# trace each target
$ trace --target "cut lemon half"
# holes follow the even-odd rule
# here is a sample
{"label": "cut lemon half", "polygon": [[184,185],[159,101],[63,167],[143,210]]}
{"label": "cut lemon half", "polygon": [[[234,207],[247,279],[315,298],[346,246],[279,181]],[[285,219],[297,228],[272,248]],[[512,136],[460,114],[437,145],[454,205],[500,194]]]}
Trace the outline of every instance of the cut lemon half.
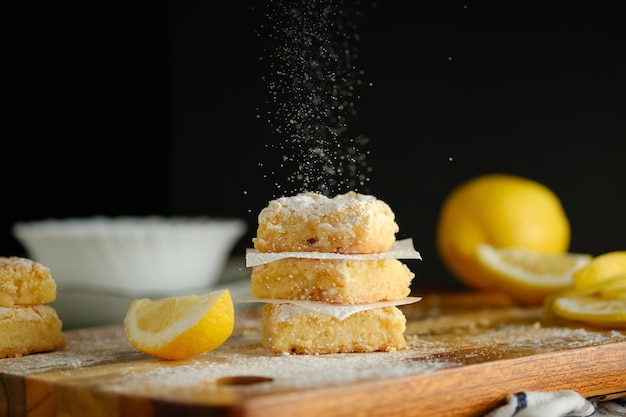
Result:
{"label": "cut lemon half", "polygon": [[127,339],[133,347],[150,355],[165,359],[183,359],[210,351],[215,349],[225,342],[233,332],[234,324],[234,308],[230,293],[228,289],[209,292],[203,295],[186,295],[163,298],[155,301],[145,298],[133,300],[128,308],[124,321],[125,331]]}
{"label": "cut lemon half", "polygon": [[477,248],[477,259],[485,277],[495,289],[501,290],[520,302],[527,304],[541,304],[547,296],[572,287],[572,277],[575,272],[590,262],[592,256],[587,254],[569,253],[548,253],[515,247],[497,249],[488,244],[479,244]]}
{"label": "cut lemon half", "polygon": [[582,268],[573,275],[574,286],[578,289],[582,289],[590,287],[598,283],[611,278],[618,274],[622,273],[626,274],[626,251],[613,251],[594,257],[586,266]]}

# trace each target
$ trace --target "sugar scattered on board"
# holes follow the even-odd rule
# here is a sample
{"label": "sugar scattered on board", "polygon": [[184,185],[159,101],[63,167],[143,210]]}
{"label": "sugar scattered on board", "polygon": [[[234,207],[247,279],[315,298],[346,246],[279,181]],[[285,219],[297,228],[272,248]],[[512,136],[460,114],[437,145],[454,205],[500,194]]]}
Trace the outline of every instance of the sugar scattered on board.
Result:
{"label": "sugar scattered on board", "polygon": [[[237,392],[245,393],[290,391],[297,389],[339,385],[363,380],[402,377],[431,373],[442,369],[557,350],[571,349],[626,341],[626,334],[613,330],[593,330],[571,327],[551,327],[542,320],[540,310],[513,309],[510,316],[470,313],[467,322],[458,322],[451,328],[445,327],[445,314],[417,320],[425,330],[420,333],[414,331],[407,334],[408,348],[400,351],[325,355],[273,355],[258,345],[258,317],[251,311],[238,319],[238,329],[229,342],[214,351],[183,361],[162,361],[135,351],[124,338],[123,328],[116,326],[96,332],[87,330],[72,331],[68,338],[68,347],[61,351],[2,360],[2,374],[35,375],[55,381],[70,377],[75,372],[108,375],[98,386],[99,390],[135,395],[172,395],[193,390],[216,390],[221,379],[255,377],[263,383],[236,385]],[[430,320],[438,318],[442,320],[430,330]]]}

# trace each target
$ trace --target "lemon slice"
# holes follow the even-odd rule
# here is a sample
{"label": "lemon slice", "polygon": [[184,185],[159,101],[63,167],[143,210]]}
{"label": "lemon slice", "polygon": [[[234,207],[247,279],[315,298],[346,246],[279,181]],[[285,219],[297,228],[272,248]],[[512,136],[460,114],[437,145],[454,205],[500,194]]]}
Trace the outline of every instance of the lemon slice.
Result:
{"label": "lemon slice", "polygon": [[148,298],[136,299],[132,301],[127,311],[124,321],[125,330],[127,339],[133,347],[147,354],[165,359],[182,359],[210,351],[217,348],[229,338],[233,331],[234,325],[234,308],[230,293],[228,289],[209,292],[203,295],[189,295],[169,297],[154,301]]}
{"label": "lemon slice", "polygon": [[595,284],[611,278],[616,275],[622,273],[626,273],[626,251],[614,251],[605,253],[594,258],[586,266],[582,268],[573,275],[574,286],[578,289],[582,289],[587,288]]}
{"label": "lemon slice", "polygon": [[606,327],[619,328],[626,328],[626,299],[608,299],[586,294],[572,294],[568,295],[557,296],[551,300],[551,307],[554,313],[561,317]]}
{"label": "lemon slice", "polygon": [[494,288],[501,290],[520,302],[528,304],[540,304],[550,295],[571,287],[573,283],[572,278],[573,273],[589,263],[592,258],[590,254],[566,253],[548,253],[515,247],[497,249],[488,244],[479,244],[477,248],[477,259],[485,277],[491,282]]}
{"label": "lemon slice", "polygon": [[563,318],[585,322],[596,325],[617,328],[626,327],[626,273],[616,275],[583,289],[571,288],[548,297],[545,302],[546,312]]}

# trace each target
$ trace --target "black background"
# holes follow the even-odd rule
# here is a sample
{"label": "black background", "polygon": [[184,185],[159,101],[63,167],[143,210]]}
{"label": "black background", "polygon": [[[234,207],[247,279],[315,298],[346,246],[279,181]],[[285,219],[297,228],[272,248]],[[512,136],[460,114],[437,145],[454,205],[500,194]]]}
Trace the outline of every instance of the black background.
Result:
{"label": "black background", "polygon": [[[104,215],[202,215],[245,218],[251,226],[234,251],[242,255],[256,229],[256,215],[269,200],[287,191],[288,184],[273,185],[280,177],[280,153],[267,146],[277,140],[258,114],[268,97],[259,59],[264,53],[258,31],[264,19],[264,2],[230,2],[219,6],[209,1],[164,1],[132,4],[99,3],[24,5],[6,11],[11,30],[5,42],[5,121],[0,172],[3,181],[0,254],[23,255],[25,250],[12,237],[10,227],[16,221],[57,217]],[[401,237],[412,237],[424,260],[406,262],[416,273],[413,287],[455,285],[442,265],[434,245],[435,224],[442,201],[452,187],[478,174],[504,171],[538,180],[558,193],[572,225],[571,251],[597,254],[626,247],[626,168],[626,55],[623,7],[617,2],[574,2],[537,5],[525,2],[400,2],[362,3],[363,18],[359,18],[360,52],[358,63],[369,82],[357,104],[358,123],[353,127],[369,138],[370,193],[388,202],[396,214]]]}

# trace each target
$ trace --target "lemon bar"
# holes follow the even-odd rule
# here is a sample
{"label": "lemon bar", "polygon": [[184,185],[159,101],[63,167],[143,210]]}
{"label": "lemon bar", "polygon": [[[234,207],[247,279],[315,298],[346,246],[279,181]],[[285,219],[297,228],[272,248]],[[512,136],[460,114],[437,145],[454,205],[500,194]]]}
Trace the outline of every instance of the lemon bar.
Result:
{"label": "lemon bar", "polygon": [[342,260],[287,258],[252,267],[251,277],[251,294],[258,298],[305,300],[344,304],[363,303],[404,298],[410,294],[410,285],[414,275],[406,265],[396,259],[366,260]]}
{"label": "lemon bar", "polygon": [[304,309],[293,304],[265,304],[262,308],[260,339],[260,345],[275,354],[322,354],[355,352],[394,351],[406,348],[404,333],[406,329],[406,317],[396,306],[381,307],[357,312],[341,320],[329,315]]}

